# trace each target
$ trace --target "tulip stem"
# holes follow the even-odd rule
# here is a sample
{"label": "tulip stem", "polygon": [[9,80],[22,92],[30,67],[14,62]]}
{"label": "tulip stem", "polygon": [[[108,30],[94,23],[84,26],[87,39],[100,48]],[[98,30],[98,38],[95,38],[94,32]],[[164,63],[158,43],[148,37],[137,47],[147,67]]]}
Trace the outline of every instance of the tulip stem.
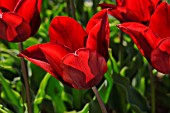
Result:
{"label": "tulip stem", "polygon": [[152,72],[152,67],[150,64],[149,66],[150,80],[151,94],[151,113],[155,113],[156,108],[155,110],[156,107],[155,104],[155,87],[154,80],[154,76]]}
{"label": "tulip stem", "polygon": [[69,16],[75,19],[76,19],[75,8],[74,4],[74,0],[66,0],[67,6],[67,12]]}
{"label": "tulip stem", "polygon": [[107,111],[103,102],[101,98],[100,97],[100,96],[96,87],[94,87],[96,86],[92,87],[92,89],[99,103],[100,107],[102,111],[102,113],[107,113]]}
{"label": "tulip stem", "polygon": [[[24,85],[26,89],[26,97],[27,101],[28,113],[32,113],[31,103],[30,94],[30,89],[28,79],[28,75],[27,66],[25,62],[23,57],[21,57],[21,68],[24,81]],[[23,52],[23,47],[22,42],[18,42],[20,43],[18,45],[20,53],[22,50]]]}

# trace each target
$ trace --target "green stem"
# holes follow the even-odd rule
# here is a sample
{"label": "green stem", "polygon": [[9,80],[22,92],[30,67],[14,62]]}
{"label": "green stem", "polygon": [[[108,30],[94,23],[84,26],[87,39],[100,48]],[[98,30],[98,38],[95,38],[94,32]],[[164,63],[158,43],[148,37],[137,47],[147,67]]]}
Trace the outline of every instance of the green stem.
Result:
{"label": "green stem", "polygon": [[155,98],[155,89],[154,76],[152,72],[152,67],[153,66],[149,65],[150,79],[151,95],[151,113],[155,113],[156,111]]}
{"label": "green stem", "polygon": [[[27,101],[28,113],[32,113],[31,101],[30,94],[30,89],[28,79],[28,75],[27,66],[25,62],[24,63],[24,59],[25,58],[21,57],[21,68],[24,81],[24,85],[26,89],[26,97]],[[22,42],[18,42],[20,43],[18,45],[20,53],[22,50],[23,52],[23,47]]]}
{"label": "green stem", "polygon": [[96,86],[92,87],[92,89],[99,103],[100,107],[102,111],[102,113],[107,113],[107,111],[103,102],[101,98],[100,97],[100,96],[96,87],[94,87]]}

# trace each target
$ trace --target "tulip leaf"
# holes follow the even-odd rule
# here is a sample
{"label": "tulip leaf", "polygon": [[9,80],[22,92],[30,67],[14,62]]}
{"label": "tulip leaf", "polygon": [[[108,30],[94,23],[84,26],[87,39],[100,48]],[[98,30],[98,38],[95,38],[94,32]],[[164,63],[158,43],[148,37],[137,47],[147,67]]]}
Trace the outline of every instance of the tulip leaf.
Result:
{"label": "tulip leaf", "polygon": [[4,106],[0,104],[0,113],[14,113],[8,109]]}
{"label": "tulip leaf", "polygon": [[10,82],[4,78],[2,74],[0,72],[0,82],[4,90],[1,92],[1,98],[2,98],[6,101],[11,104],[16,111],[18,113],[22,113],[23,112],[23,108],[20,102],[21,101],[21,97],[19,93],[13,90],[10,85]]}
{"label": "tulip leaf", "polygon": [[109,73],[106,73],[105,76],[106,79],[100,87],[99,89],[99,93],[104,103],[107,103],[109,99],[110,94],[112,90],[113,84],[113,80],[111,76],[110,77]]}
{"label": "tulip leaf", "polygon": [[47,92],[46,93],[53,99],[52,103],[55,109],[55,112],[60,113],[64,112],[65,110],[66,112],[66,107],[64,102],[68,103],[68,105],[72,104],[72,100],[69,95],[70,94],[67,94],[64,90],[64,85],[55,78],[53,77],[51,77],[48,84],[47,89],[46,88]]}
{"label": "tulip leaf", "polygon": [[77,113],[88,113],[89,109],[89,103],[87,103],[82,110]]}
{"label": "tulip leaf", "polygon": [[83,100],[83,97],[84,91],[82,90],[72,89],[73,99],[73,104],[76,110],[80,110],[82,106],[83,101],[82,103]]}
{"label": "tulip leaf", "polygon": [[89,107],[89,113],[102,113],[102,111],[101,110],[98,102],[96,98],[95,100],[91,101]]}
{"label": "tulip leaf", "polygon": [[133,110],[138,112],[139,113],[143,113],[148,112],[148,108],[145,98],[136,90],[130,85],[130,83],[127,78],[116,75],[114,75],[113,78],[115,84],[121,87],[122,87],[126,94],[127,101],[129,102],[132,107]]}
{"label": "tulip leaf", "polygon": [[43,79],[40,84],[40,86],[37,93],[33,103],[34,107],[34,113],[39,113],[40,111],[39,105],[40,105],[45,97],[46,93],[45,90],[46,92],[46,88],[48,84],[49,78],[50,80],[51,75],[47,73]]}

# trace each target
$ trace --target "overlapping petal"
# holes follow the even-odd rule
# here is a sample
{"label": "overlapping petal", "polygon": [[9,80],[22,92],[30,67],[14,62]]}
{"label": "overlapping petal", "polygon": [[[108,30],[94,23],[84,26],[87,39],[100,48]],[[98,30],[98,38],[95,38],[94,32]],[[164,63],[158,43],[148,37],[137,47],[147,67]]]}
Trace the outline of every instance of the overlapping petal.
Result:
{"label": "overlapping petal", "polygon": [[87,34],[81,25],[73,19],[69,17],[66,17],[62,16],[64,17],[60,16],[62,17],[57,17],[53,19],[50,25],[49,30],[50,41],[52,42],[56,42],[56,41],[68,47],[73,51],[76,51],[77,49],[85,46],[86,38],[87,38]]}
{"label": "overlapping petal", "polygon": [[41,4],[42,0],[21,0],[17,5],[15,8],[14,12],[15,12],[21,16],[30,24],[31,28],[31,35],[34,35],[37,31],[40,25],[41,20],[40,17],[40,12]]}
{"label": "overlapping petal", "polygon": [[4,13],[3,15],[2,13],[2,18],[0,20],[0,38],[4,39],[5,40],[9,40],[7,41],[14,42],[23,41],[27,39],[27,37],[28,39],[31,33],[31,30],[29,24],[20,16],[14,13]]}
{"label": "overlapping petal", "polygon": [[132,22],[128,22],[126,23],[125,23],[118,25],[119,28],[126,33],[130,35],[134,42],[135,43],[142,54],[143,55],[150,61],[151,55],[152,49],[153,51],[154,47],[155,49],[160,40],[160,38],[155,35],[150,28],[143,25],[143,24]]}
{"label": "overlapping petal", "polygon": [[0,0],[0,9],[4,12],[9,11],[13,11],[15,7],[19,0]]}
{"label": "overlapping petal", "polygon": [[164,38],[166,39],[162,39],[159,44],[153,51],[151,55],[151,60],[153,67],[157,69],[159,71],[163,73],[168,74],[170,73],[170,38]]}
{"label": "overlapping petal", "polygon": [[92,87],[98,84],[102,78],[107,69],[106,62],[104,58],[95,51],[94,50],[86,49],[80,49],[75,52],[76,53],[68,54],[68,55],[64,57],[62,66],[63,70],[63,77],[66,82],[71,83],[72,87],[79,89],[91,88]]}
{"label": "overlapping petal", "polygon": [[129,10],[135,15],[136,15],[137,18],[138,16],[139,22],[144,23],[145,23],[149,22],[151,14],[154,8],[154,7],[151,1],[149,0],[125,0],[123,5],[127,8],[127,13],[128,15],[128,10]]}
{"label": "overlapping petal", "polygon": [[148,25],[148,24],[150,20],[150,18],[157,6],[161,1],[162,0],[154,0],[156,1],[148,0],[116,0],[117,5],[105,4],[106,3],[98,5],[100,6],[104,9],[105,8],[110,8],[109,11],[110,14],[115,17],[121,22],[139,22],[143,24]]}
{"label": "overlapping petal", "polygon": [[0,37],[1,38],[8,41],[13,42],[20,42],[24,41],[36,33],[40,25],[41,20],[40,19],[40,11],[42,0],[0,0],[0,22],[1,26]]}
{"label": "overlapping petal", "polygon": [[155,9],[158,5],[159,4],[161,3],[161,0],[151,0],[154,6]]}
{"label": "overlapping petal", "polygon": [[170,28],[170,5],[165,2],[162,2],[157,8],[152,16],[151,21],[150,19],[150,23],[149,25],[153,32],[155,32],[159,37],[163,38],[170,37],[170,30],[169,32]]}
{"label": "overlapping petal", "polygon": [[60,68],[60,64],[63,57],[70,52],[69,49],[62,45],[58,43],[48,43],[44,44],[40,44],[32,46],[28,48],[18,55],[24,57],[33,63],[39,66],[51,74],[56,78],[62,81],[63,81],[61,76],[62,74],[62,69]]}
{"label": "overlapping petal", "polygon": [[104,9],[106,10],[103,10],[93,16],[89,21],[86,27],[86,31],[88,35],[87,41],[86,43],[86,47],[88,48],[97,50],[97,52],[103,56],[106,60],[107,62],[108,58],[108,48],[109,44],[110,32],[108,18],[108,10]]}

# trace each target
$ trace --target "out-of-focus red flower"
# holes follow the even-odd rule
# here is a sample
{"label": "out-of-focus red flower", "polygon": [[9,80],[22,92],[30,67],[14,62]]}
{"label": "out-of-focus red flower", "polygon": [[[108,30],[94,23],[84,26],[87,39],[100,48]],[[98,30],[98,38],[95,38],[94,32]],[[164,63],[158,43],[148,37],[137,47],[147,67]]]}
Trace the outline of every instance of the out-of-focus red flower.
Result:
{"label": "out-of-focus red flower", "polygon": [[72,18],[63,16],[54,18],[51,23],[49,29],[50,42],[48,43],[35,45],[28,48],[18,55],[24,57],[33,63],[39,66],[51,74],[56,78],[62,82],[74,88],[81,89],[91,88],[99,83],[107,69],[106,60],[107,62],[108,57],[109,35],[110,30],[109,29],[107,10],[103,10],[96,14],[91,18],[86,27],[85,31],[82,26]]}
{"label": "out-of-focus red flower", "polygon": [[31,36],[35,34],[38,29],[40,25],[40,14],[41,0],[0,0],[0,38],[6,40],[10,42],[20,42],[24,41],[30,37]]}
{"label": "out-of-focus red flower", "polygon": [[158,4],[162,1],[160,0],[116,0],[117,5],[104,3],[98,5],[102,7],[103,8],[109,8],[109,13],[120,21],[121,23],[126,22],[137,22],[147,25],[149,23],[150,19],[150,18]]}
{"label": "out-of-focus red flower", "polygon": [[170,5],[164,2],[162,2],[157,8],[152,16],[148,27],[142,24],[133,22],[129,22],[118,25],[118,27],[126,33],[130,35],[134,42],[137,46],[142,54],[143,55],[147,58],[148,61],[152,64],[154,68],[161,72],[166,74],[170,74],[170,31],[169,33],[170,27]]}

